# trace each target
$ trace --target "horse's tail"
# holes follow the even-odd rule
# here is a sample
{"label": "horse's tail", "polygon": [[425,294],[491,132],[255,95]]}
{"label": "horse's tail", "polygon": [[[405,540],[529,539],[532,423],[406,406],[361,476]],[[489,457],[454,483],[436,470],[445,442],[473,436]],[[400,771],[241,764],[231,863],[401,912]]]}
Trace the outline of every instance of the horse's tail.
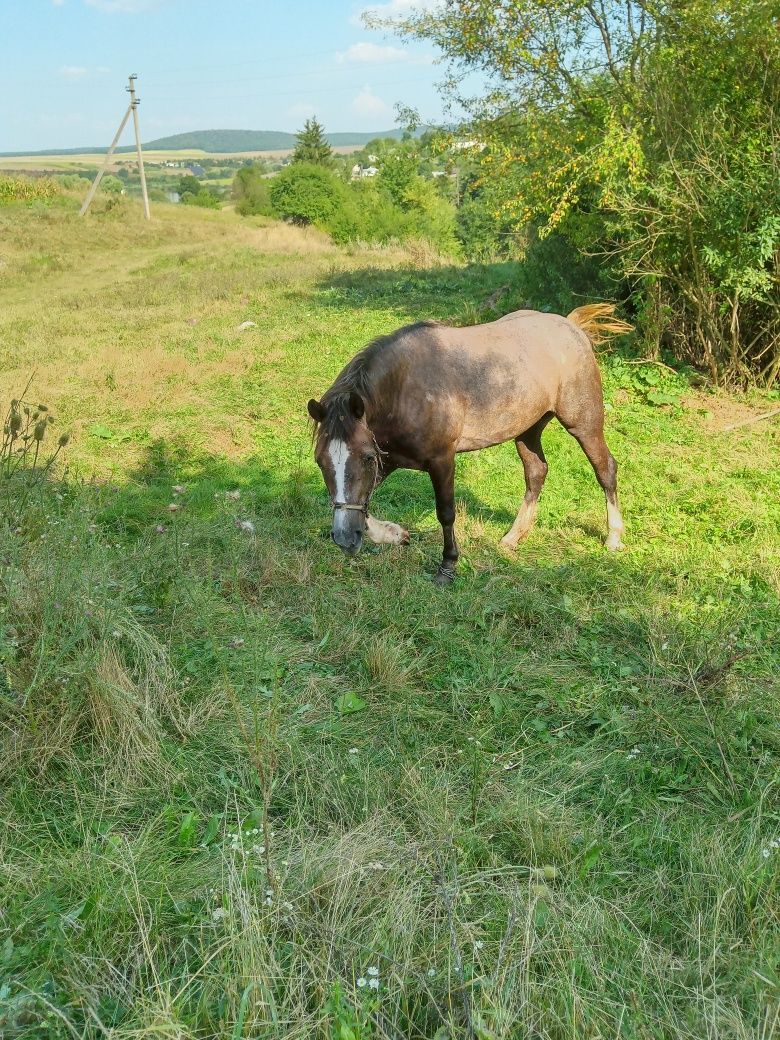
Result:
{"label": "horse's tail", "polygon": [[612,336],[626,333],[632,330],[633,326],[615,316],[615,305],[608,303],[598,303],[578,307],[566,317],[585,332],[594,348]]}

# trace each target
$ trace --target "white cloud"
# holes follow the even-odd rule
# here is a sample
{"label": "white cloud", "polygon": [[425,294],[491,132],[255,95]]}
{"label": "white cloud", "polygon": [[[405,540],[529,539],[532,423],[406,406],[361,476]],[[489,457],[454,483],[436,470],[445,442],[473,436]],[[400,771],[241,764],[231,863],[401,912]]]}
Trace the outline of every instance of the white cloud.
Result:
{"label": "white cloud", "polygon": [[352,101],[351,109],[357,114],[362,116],[377,117],[388,117],[392,116],[393,112],[392,108],[374,93],[369,86],[365,86]]}
{"label": "white cloud", "polygon": [[381,45],[371,42],[362,42],[351,45],[347,50],[336,55],[337,63],[361,63],[368,64],[406,61],[410,59],[409,52],[397,47],[386,45]]}

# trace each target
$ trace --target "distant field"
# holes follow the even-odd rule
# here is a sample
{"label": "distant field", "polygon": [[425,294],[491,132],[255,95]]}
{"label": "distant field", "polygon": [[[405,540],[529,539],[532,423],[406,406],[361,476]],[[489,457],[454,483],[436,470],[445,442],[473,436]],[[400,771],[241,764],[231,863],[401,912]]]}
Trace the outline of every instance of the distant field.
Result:
{"label": "distant field", "polygon": [[780,736],[780,484],[778,419],[754,421],[778,400],[693,389],[685,377],[617,352],[603,357],[609,441],[619,462],[627,550],[607,555],[603,497],[579,448],[555,422],[544,436],[550,471],[533,536],[512,556],[497,549],[524,492],[513,444],[459,458],[457,488],[461,576],[444,591],[429,580],[442,552],[430,485],[421,473],[397,473],[375,495],[375,513],[411,528],[409,548],[369,549],[350,562],[331,544],[328,499],[314,460],[305,406],[367,340],[413,319],[484,320],[521,304],[516,264],[439,264],[424,249],[338,249],[320,232],[181,206],[155,205],[147,225],[137,204],[101,200],[86,220],[64,205],[0,206],[0,399],[5,405],[34,376],[28,397],[53,409],[55,434],[71,430],[60,481],[37,490],[0,479],[0,1036],[10,1040],[776,1040],[780,1034]]}
{"label": "distant field", "polygon": [[[85,168],[92,168],[103,163],[105,156],[99,153],[84,153],[73,155],[21,156],[0,158],[0,171],[48,172],[78,172]],[[208,153],[198,149],[189,149],[176,151],[144,151],[144,159],[150,163],[162,163],[166,161],[191,160],[206,158],[219,160],[235,158],[282,158],[292,153],[290,149],[266,151],[223,153]],[[135,162],[135,155],[130,153],[121,153],[111,165],[111,168],[122,165]],[[332,150],[339,154],[349,154],[358,150],[358,146],[337,146]],[[168,172],[179,177],[181,169],[167,169],[163,167],[161,172]]]}

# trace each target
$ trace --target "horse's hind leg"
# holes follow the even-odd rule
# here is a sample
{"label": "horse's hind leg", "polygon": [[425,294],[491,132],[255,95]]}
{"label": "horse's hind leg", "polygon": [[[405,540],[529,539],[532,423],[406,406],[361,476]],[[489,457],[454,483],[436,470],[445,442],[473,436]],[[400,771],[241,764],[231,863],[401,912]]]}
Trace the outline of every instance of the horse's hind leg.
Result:
{"label": "horse's hind leg", "polygon": [[541,434],[552,417],[551,412],[515,440],[516,449],[523,464],[526,487],[526,493],[513,525],[501,541],[502,546],[513,549],[517,547],[518,542],[528,536],[535,522],[538,500],[548,471],[548,467],[541,444]]}
{"label": "horse's hind leg", "polygon": [[584,433],[580,428],[566,426],[567,430],[575,437],[593,467],[596,477],[605,494],[607,507],[608,533],[606,547],[611,550],[622,549],[622,537],[624,530],[624,524],[618,503],[617,486],[617,463],[610,452],[603,434],[603,427]]}

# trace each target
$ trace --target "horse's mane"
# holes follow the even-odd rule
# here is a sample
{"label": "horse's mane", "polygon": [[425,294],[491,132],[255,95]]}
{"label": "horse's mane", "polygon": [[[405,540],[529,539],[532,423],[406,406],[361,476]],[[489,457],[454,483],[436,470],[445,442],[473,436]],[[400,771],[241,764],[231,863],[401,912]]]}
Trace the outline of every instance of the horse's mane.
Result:
{"label": "horse's mane", "polygon": [[354,393],[359,394],[368,410],[377,402],[375,396],[378,368],[375,362],[384,351],[404,337],[420,330],[441,327],[443,323],[432,320],[425,320],[402,327],[389,334],[375,338],[353,357],[339,374],[334,382],[321,398],[321,404],[325,410],[325,417],[318,427],[318,435],[348,440],[354,429],[356,422],[350,406],[350,396]]}

